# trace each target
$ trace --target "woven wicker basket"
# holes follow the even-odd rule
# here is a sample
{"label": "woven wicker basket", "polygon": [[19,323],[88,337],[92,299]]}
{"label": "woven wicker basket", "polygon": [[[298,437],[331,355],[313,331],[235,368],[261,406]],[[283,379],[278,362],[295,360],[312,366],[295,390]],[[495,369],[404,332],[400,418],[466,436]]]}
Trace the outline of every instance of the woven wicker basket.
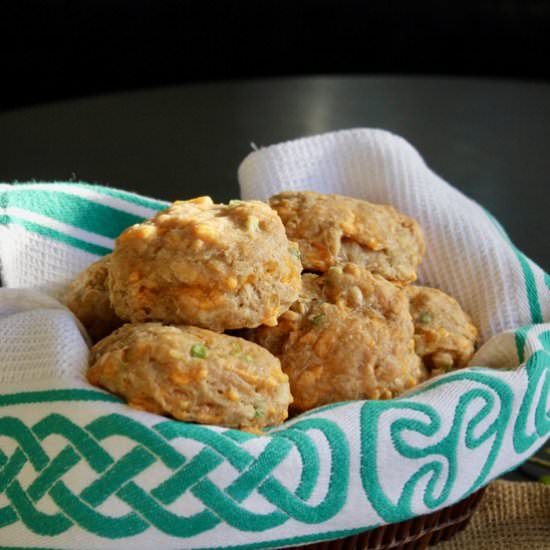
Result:
{"label": "woven wicker basket", "polygon": [[353,536],[320,543],[295,547],[300,550],[411,550],[422,550],[441,541],[449,539],[457,533],[465,528],[478,505],[485,491],[484,487],[463,500],[450,506],[429,514],[424,515],[401,522],[382,526]]}

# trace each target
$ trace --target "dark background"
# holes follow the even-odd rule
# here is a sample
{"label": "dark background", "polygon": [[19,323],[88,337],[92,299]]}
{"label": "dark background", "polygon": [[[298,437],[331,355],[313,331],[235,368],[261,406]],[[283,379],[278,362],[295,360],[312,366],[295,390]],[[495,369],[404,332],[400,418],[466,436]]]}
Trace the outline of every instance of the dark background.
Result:
{"label": "dark background", "polygon": [[550,0],[277,0],[39,0],[12,0],[0,4],[0,181],[80,180],[116,186],[169,200],[209,192],[218,201],[238,195],[236,169],[253,142],[260,146],[308,135],[357,126],[386,128],[410,140],[437,173],[493,212],[517,245],[547,270],[550,265],[550,248],[538,236],[546,233],[550,164]]}
{"label": "dark background", "polygon": [[550,2],[543,0],[422,1],[346,0],[215,1],[159,0],[11,0],[0,7],[0,38],[1,110],[48,101],[101,93],[192,82],[275,76],[321,74],[411,74],[499,77],[545,80],[550,77]]}

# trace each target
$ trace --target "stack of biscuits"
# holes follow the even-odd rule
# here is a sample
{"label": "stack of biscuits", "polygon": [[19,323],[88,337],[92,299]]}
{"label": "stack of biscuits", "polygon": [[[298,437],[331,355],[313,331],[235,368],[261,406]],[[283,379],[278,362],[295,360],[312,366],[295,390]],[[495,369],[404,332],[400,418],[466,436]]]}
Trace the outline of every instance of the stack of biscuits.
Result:
{"label": "stack of biscuits", "polygon": [[217,205],[208,197],[176,202],[149,220],[126,229],[117,239],[112,253],[91,265],[71,283],[65,302],[84,325],[95,343],[90,354],[89,382],[125,398],[130,406],[184,420],[259,432],[264,428],[282,423],[290,413],[298,413],[333,402],[363,399],[390,399],[427,379],[467,364],[474,353],[478,330],[456,301],[440,290],[412,285],[424,251],[423,235],[417,222],[389,206],[373,204],[349,197],[308,192],[282,192],[267,201],[240,201]]}

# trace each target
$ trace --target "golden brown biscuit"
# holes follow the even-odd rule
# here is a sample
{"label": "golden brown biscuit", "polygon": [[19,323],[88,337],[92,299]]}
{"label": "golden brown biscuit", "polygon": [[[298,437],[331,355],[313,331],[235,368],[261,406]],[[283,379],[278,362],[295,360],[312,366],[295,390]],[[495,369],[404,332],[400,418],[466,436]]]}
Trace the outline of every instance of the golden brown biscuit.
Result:
{"label": "golden brown biscuit", "polygon": [[127,324],[92,347],[88,377],[90,382],[124,397],[131,406],[155,413],[169,414],[180,420],[251,430],[256,430],[283,422],[288,416],[288,406],[292,399],[289,389],[288,377],[281,371],[280,362],[266,350],[246,340],[190,326],[164,326],[158,323]]}
{"label": "golden brown biscuit", "polygon": [[278,316],[289,308],[298,295],[301,284],[300,277],[301,267],[297,246],[289,242],[280,219],[267,204],[257,201],[232,201],[231,205],[214,204],[208,196],[186,201],[178,201],[152,219],[128,228],[117,239],[110,270],[111,301],[120,318],[134,322],[151,320],[195,325],[217,331],[257,326],[261,324],[274,325]]}
{"label": "golden brown biscuit", "polygon": [[425,378],[425,372],[414,352],[413,327],[406,295],[398,287],[354,264],[331,267],[324,275],[303,274],[303,290],[299,299],[279,320],[277,327],[261,327],[247,332],[247,336],[279,357],[284,371],[289,375],[291,390],[294,398],[293,409],[303,411],[332,402],[361,399],[385,399],[393,397],[414,386]]}
{"label": "golden brown biscuit", "polygon": [[444,373],[452,369],[465,367],[473,356],[478,335],[478,331],[471,319],[463,310],[456,300],[438,289],[419,286],[409,286],[405,290],[410,300],[410,309],[415,327],[415,351],[419,355],[432,376]]}
{"label": "golden brown biscuit", "polygon": [[108,273],[111,255],[107,255],[94,263],[78,275],[68,288],[65,298],[65,302],[67,306],[83,324],[94,342],[106,336],[122,325],[123,321],[116,315],[110,302],[108,286]]}
{"label": "golden brown biscuit", "polygon": [[425,249],[421,230],[416,221],[395,210],[392,206],[375,204],[349,197],[338,195],[325,195],[314,192],[284,192],[270,198],[269,203],[277,211],[285,226],[289,238],[298,242],[304,269],[321,272],[327,271],[330,267],[339,263],[352,262],[361,265],[395,283],[406,284],[416,279],[416,267],[420,262]]}

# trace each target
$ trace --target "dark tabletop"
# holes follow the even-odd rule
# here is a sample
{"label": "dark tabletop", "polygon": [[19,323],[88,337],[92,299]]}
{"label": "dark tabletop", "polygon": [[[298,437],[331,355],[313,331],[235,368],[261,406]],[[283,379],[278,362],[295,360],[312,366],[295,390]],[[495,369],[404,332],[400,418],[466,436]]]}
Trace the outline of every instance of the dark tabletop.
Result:
{"label": "dark tabletop", "polygon": [[397,77],[310,77],[195,85],[128,93],[52,104],[0,114],[0,181],[71,179],[107,184],[170,200],[207,193],[222,201],[238,196],[236,173],[239,162],[251,149],[250,144],[266,145],[302,136],[351,127],[380,127],[396,132],[412,142],[435,171],[496,214],[518,246],[545,269],[550,270],[550,247],[545,237],[550,201],[550,84],[489,80]]}
{"label": "dark tabletop", "polygon": [[[518,246],[545,269],[550,271],[550,248],[547,237],[550,202],[550,84],[504,81],[395,77],[307,78],[300,78],[193,85],[63,102],[0,114],[0,181],[55,180],[79,180],[107,184],[168,200],[208,193],[223,201],[238,196],[237,167],[254,143],[259,146],[333,130],[354,127],[377,127],[396,132],[414,144],[431,167],[443,177],[491,210],[502,223]],[[513,478],[539,477],[545,470],[533,463],[508,475]]]}

